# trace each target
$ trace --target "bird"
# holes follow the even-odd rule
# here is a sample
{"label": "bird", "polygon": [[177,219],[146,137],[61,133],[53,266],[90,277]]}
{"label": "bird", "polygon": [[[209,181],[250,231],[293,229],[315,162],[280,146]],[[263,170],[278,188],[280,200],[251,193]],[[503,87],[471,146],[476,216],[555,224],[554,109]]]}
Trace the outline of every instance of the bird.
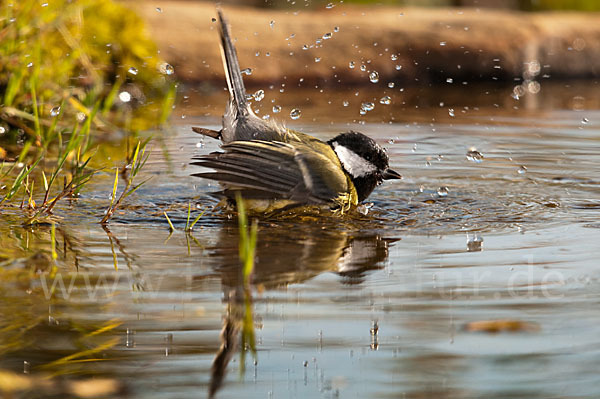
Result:
{"label": "bird", "polygon": [[193,157],[193,165],[209,168],[214,171],[196,173],[192,176],[218,181],[223,189],[218,195],[233,204],[237,195],[241,195],[249,212],[270,214],[288,210],[314,208],[342,214],[354,209],[368,197],[376,187],[385,180],[402,178],[400,174],[390,168],[387,152],[372,139],[360,132],[350,131],[339,134],[326,142],[310,135],[287,128],[282,124],[272,120],[266,121],[258,117],[252,110],[248,101],[236,50],[232,38],[229,25],[222,10],[217,8],[221,53],[229,97],[222,120],[222,129],[218,131],[200,127],[191,127],[197,133],[221,140],[221,151]]}

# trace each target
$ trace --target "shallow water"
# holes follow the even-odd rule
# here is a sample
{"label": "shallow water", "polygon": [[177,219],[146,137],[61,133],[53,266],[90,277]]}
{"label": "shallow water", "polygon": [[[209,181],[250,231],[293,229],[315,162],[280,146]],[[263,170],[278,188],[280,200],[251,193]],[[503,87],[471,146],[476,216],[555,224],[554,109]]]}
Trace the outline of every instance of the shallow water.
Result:
{"label": "shallow water", "polygon": [[[219,398],[338,397],[475,398],[597,398],[600,394],[600,314],[599,221],[600,119],[597,82],[546,87],[535,97],[512,100],[509,88],[480,86],[443,91],[395,90],[392,105],[376,104],[375,110],[362,117],[358,112],[360,102],[383,95],[381,91],[326,92],[311,105],[303,100],[315,92],[270,90],[260,106],[266,113],[275,103],[284,106],[280,115],[292,126],[325,139],[350,128],[364,132],[388,148],[391,166],[402,173],[405,179],[381,185],[368,200],[372,203],[368,216],[262,220],[259,225],[257,263],[249,298],[242,295],[236,219],[217,209],[208,194],[218,187],[188,176],[196,170],[188,166],[191,156],[217,150],[217,142],[201,139],[190,130],[191,124],[216,128],[224,97],[220,92],[185,100],[175,111],[173,132],[155,140],[152,154],[143,173],[154,178],[129,199],[127,207],[104,230],[97,223],[108,203],[112,182],[111,172],[100,177],[75,205],[64,204],[56,213],[65,216],[57,230],[57,273],[51,274],[50,227],[24,229],[8,211],[1,224],[3,250],[0,313],[0,369],[32,377],[22,397],[46,397],[65,393],[77,396],[76,382],[81,380],[112,397],[167,398],[207,397],[211,383]],[[250,350],[239,350],[245,327],[253,327],[256,338],[256,363]],[[189,201],[193,204],[192,217],[207,209],[191,236],[184,233]],[[480,163],[468,159],[466,155],[472,146],[484,156]],[[288,112],[299,105],[303,116],[292,123]],[[162,212],[167,212],[178,230],[171,234]],[[102,378],[106,385],[91,385],[89,378]]]}

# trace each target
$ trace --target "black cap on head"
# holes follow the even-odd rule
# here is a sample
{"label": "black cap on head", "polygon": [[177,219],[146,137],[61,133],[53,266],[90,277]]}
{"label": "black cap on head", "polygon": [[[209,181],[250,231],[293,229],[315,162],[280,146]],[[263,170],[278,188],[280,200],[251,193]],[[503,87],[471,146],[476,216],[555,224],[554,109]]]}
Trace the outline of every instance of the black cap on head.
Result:
{"label": "black cap on head", "polygon": [[369,137],[361,133],[353,131],[349,131],[338,135],[332,139],[328,141],[331,146],[334,142],[350,150],[375,166],[382,172],[388,168],[389,164],[389,159],[387,154],[384,149]]}

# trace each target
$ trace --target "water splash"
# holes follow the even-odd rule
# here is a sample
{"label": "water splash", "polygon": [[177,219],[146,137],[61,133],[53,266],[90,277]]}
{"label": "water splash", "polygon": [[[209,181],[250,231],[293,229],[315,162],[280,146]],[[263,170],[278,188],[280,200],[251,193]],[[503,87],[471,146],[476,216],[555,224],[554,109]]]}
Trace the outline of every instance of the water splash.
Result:
{"label": "water splash", "polygon": [[378,83],[379,81],[379,75],[377,71],[372,71],[369,75],[369,79],[371,83]]}
{"label": "water splash", "polygon": [[126,91],[121,91],[118,96],[121,102],[126,103],[130,101],[131,99],[131,95],[130,93]]}
{"label": "water splash", "polygon": [[446,197],[448,195],[449,191],[449,190],[446,186],[442,186],[438,188],[437,191],[438,196],[442,197]]}
{"label": "water splash", "polygon": [[363,102],[361,105],[361,110],[367,112],[372,110],[375,108],[375,104],[372,102]]}
{"label": "water splash", "polygon": [[262,101],[265,95],[265,94],[264,90],[260,89],[261,90],[256,91],[253,95],[254,100],[258,102]]}
{"label": "water splash", "polygon": [[483,154],[473,147],[472,147],[467,151],[466,156],[467,160],[471,161],[472,162],[478,163],[482,162],[484,158]]}
{"label": "water splash", "polygon": [[159,72],[167,75],[171,75],[174,74],[174,67],[168,63],[161,63],[159,66]]}

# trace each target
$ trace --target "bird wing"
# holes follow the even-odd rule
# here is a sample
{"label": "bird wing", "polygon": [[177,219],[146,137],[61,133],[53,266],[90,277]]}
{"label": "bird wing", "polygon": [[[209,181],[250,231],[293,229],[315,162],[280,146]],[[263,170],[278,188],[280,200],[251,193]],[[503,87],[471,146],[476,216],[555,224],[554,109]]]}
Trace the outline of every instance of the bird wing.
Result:
{"label": "bird wing", "polygon": [[225,187],[224,194],[229,196],[239,190],[244,198],[263,199],[286,199],[302,204],[318,204],[331,202],[350,192],[349,181],[339,165],[326,156],[301,143],[290,144],[276,141],[235,141],[222,146],[224,152],[216,152],[203,156],[196,157],[193,164],[214,169],[214,172],[203,172],[192,175],[219,181]]}

